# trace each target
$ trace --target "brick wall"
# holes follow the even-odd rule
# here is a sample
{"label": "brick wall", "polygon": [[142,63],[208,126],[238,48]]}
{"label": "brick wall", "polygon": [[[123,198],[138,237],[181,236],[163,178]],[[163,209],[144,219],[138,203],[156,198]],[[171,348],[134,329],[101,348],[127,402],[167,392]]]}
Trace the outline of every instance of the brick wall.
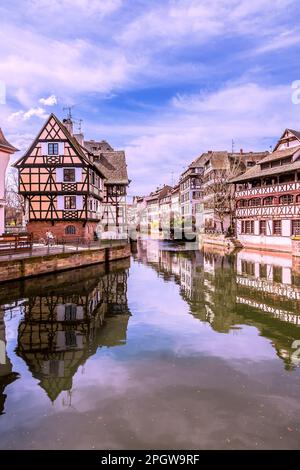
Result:
{"label": "brick wall", "polygon": [[[32,233],[35,241],[41,238],[45,238],[46,231],[50,230],[57,239],[66,239],[83,238],[89,241],[93,241],[94,237],[94,233],[96,229],[98,222],[87,222],[84,226],[84,223],[79,221],[60,221],[54,222],[54,226],[50,221],[30,221],[27,225],[27,232]],[[66,234],[66,227],[71,226],[71,225],[75,227],[76,235],[70,234]]]}

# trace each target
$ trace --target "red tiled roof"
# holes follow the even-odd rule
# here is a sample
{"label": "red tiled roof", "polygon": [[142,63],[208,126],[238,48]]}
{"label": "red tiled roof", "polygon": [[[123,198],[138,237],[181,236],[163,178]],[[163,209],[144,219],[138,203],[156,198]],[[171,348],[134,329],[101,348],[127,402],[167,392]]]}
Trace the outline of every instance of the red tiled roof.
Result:
{"label": "red tiled roof", "polygon": [[0,149],[1,149],[8,152],[6,153],[13,153],[17,151],[19,150],[16,148],[8,142],[3,133],[2,129],[0,127]]}

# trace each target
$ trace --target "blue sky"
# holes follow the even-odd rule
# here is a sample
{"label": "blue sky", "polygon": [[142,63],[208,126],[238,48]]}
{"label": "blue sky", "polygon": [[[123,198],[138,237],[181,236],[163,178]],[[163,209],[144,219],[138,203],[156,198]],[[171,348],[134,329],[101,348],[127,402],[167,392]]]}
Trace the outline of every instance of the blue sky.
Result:
{"label": "blue sky", "polygon": [[175,181],[188,163],[204,151],[212,149],[231,149],[232,138],[236,150],[264,150],[270,148],[286,127],[300,129],[300,106],[292,103],[292,83],[300,78],[299,54],[300,50],[300,3],[296,0],[35,0],[2,0],[0,4],[0,80],[6,84],[6,104],[0,104],[0,125],[13,144],[23,151],[35,136],[49,112],[55,112],[60,118],[64,117],[63,106],[74,105],[73,116],[83,119],[83,130],[86,138],[107,139],[115,149],[126,149],[129,174],[131,179],[130,194],[145,194],[160,184],[171,183],[173,171]]}

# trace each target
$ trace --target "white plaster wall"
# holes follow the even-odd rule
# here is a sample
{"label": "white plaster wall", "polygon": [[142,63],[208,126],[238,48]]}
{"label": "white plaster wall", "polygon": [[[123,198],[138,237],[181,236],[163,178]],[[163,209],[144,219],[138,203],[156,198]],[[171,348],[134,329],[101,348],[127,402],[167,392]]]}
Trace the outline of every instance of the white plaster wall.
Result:
{"label": "white plaster wall", "polygon": [[[53,142],[57,142],[58,141],[52,141],[50,140],[46,142],[41,142],[41,155],[43,156],[47,156],[48,154],[48,144]],[[64,155],[64,142],[58,142],[59,145],[59,155]]]}
{"label": "white plaster wall", "polygon": [[292,280],[292,272],[291,268],[287,267],[283,267],[282,274],[282,280],[283,284],[291,284]]}
{"label": "white plaster wall", "polygon": [[5,211],[4,206],[0,206],[0,234],[1,236],[4,232],[5,228]]}
{"label": "white plaster wall", "polygon": [[290,237],[291,235],[291,220],[285,219],[283,220],[282,221],[282,235]]}
{"label": "white plaster wall", "polygon": [[[6,170],[9,162],[10,156],[10,155],[2,151],[0,151],[0,200],[5,198],[5,180]],[[4,212],[4,206],[0,206],[0,234],[1,236],[4,232],[5,227]]]}

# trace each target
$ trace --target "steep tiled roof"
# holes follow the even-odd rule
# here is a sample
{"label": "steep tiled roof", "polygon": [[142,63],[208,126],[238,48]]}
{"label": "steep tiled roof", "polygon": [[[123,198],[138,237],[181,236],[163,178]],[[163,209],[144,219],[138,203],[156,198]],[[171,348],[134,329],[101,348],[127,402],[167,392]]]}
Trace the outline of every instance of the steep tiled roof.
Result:
{"label": "steep tiled roof", "polygon": [[149,194],[150,195],[146,197],[147,201],[158,199],[163,197],[167,195],[172,189],[172,187],[168,185],[164,185],[163,187],[158,188],[153,192]]}
{"label": "steep tiled roof", "polygon": [[171,193],[172,194],[176,194],[174,193],[179,192],[180,188],[180,185],[178,184],[172,188]]}
{"label": "steep tiled roof", "polygon": [[9,153],[13,153],[19,150],[16,148],[8,142],[3,133],[2,129],[0,127],[0,149],[4,149],[3,150],[8,152]]}
{"label": "steep tiled roof", "polygon": [[95,159],[94,163],[105,177],[108,180],[104,183],[111,184],[129,184],[125,155],[125,151],[111,151],[109,152],[102,152],[97,160]]}
{"label": "steep tiled roof", "polygon": [[300,143],[298,146],[292,147],[287,148],[282,150],[277,150],[273,152],[268,155],[263,159],[260,162],[260,164],[288,157],[294,155],[299,149],[300,151]]}
{"label": "steep tiled roof", "polygon": [[204,155],[206,154],[203,154],[199,156],[187,167],[191,169],[203,166]]}
{"label": "steep tiled roof", "polygon": [[[232,160],[236,159],[238,161],[242,164],[249,159],[255,161],[258,159],[263,159],[269,152],[236,152],[232,153],[227,151],[209,151],[205,152],[198,157],[189,165],[188,169],[192,169],[198,167],[203,167],[208,160],[211,164],[211,169],[220,170],[224,170],[229,169],[230,165],[230,159]],[[182,174],[184,175],[188,170]]]}
{"label": "steep tiled roof", "polygon": [[108,142],[104,140],[100,141],[90,140],[84,142],[84,146],[91,152],[94,154],[99,154],[103,152],[112,151],[114,150]]}
{"label": "steep tiled roof", "polygon": [[88,140],[90,141],[84,141],[84,146],[93,156],[94,163],[102,173],[106,179],[105,184],[128,184],[129,182],[128,178],[126,160],[124,151],[115,151],[108,142],[104,140],[100,141]]}
{"label": "steep tiled roof", "polygon": [[208,161],[210,161],[212,168],[217,170],[220,169],[228,169],[230,168],[230,164],[227,151],[212,151],[211,153],[209,152],[205,153],[204,160],[204,164]]}
{"label": "steep tiled roof", "polygon": [[231,183],[240,182],[266,176],[280,174],[300,169],[300,159],[292,163],[272,168],[268,168],[261,171],[261,166],[258,164],[254,166],[244,173],[237,177],[233,178],[229,181]]}
{"label": "steep tiled roof", "polygon": [[300,140],[300,132],[292,129],[286,129],[293,134],[294,134],[295,137]]}

